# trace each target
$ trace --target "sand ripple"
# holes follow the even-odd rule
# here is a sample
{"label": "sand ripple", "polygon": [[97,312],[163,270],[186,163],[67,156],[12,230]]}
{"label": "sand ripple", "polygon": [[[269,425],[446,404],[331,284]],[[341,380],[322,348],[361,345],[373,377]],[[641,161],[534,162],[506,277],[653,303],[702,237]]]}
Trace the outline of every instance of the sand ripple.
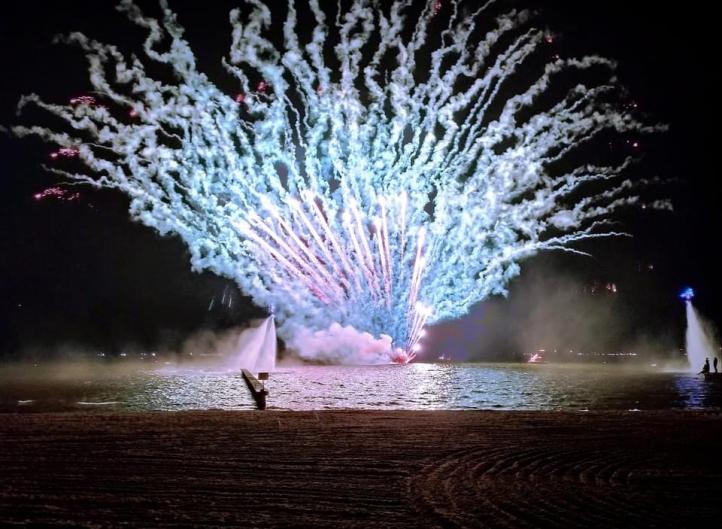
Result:
{"label": "sand ripple", "polygon": [[571,447],[558,448],[546,443],[530,447],[510,445],[488,450],[462,450],[441,458],[433,458],[411,482],[411,492],[442,527],[476,528],[497,527],[501,528],[636,527],[690,527],[719,514],[717,493],[722,489],[722,477],[707,472],[705,467],[691,466],[686,462],[670,467],[670,462],[680,458],[672,454],[636,447],[573,447],[575,440],[567,440]]}
{"label": "sand ripple", "polygon": [[595,413],[515,412],[215,412],[119,413],[92,406],[81,412],[59,414],[35,413],[0,414],[0,526],[186,529],[191,527],[408,529],[445,528],[681,528],[714,527],[720,518],[719,492],[722,488],[722,463],[717,453],[722,443],[722,416],[717,412]]}

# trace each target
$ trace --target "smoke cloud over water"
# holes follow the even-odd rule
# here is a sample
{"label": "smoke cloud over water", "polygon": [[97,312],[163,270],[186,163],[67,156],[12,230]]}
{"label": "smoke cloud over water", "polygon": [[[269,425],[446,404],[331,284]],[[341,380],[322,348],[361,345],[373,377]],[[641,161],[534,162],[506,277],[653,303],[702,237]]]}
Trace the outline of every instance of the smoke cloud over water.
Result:
{"label": "smoke cloud over water", "polygon": [[[493,13],[494,1],[470,13],[457,2],[429,1],[420,11],[407,2],[378,3],[359,0],[340,13],[316,0],[304,6],[314,21],[309,40],[302,40],[296,3],[288,4],[281,38],[271,37],[271,8],[253,0],[230,12],[232,47],[222,65],[239,83],[236,93],[225,93],[201,71],[173,11],[161,0],[162,19],[150,19],[130,0],[121,1],[118,9],[147,32],[142,59],[127,57],[117,48],[74,33],[58,40],[81,47],[87,58],[95,97],[75,97],[67,104],[45,103],[36,94],[22,98],[20,108],[33,104],[68,123],[71,133],[38,126],[14,126],[17,136],[38,136],[63,150],[48,170],[72,182],[116,189],[129,196],[131,217],[163,234],[178,235],[190,249],[192,266],[230,278],[259,305],[275,312],[280,335],[304,357],[323,361],[370,362],[411,359],[427,324],[464,315],[474,303],[506,291],[506,284],[519,273],[518,261],[544,250],[576,251],[570,245],[583,239],[616,235],[605,220],[619,208],[637,203],[633,182],[622,177],[634,155],[616,163],[575,165],[560,171],[574,151],[608,132],[637,135],[657,131],[614,102],[617,92],[614,62],[600,57],[563,58],[555,55],[536,70],[531,67],[554,37],[533,27],[528,12]],[[549,88],[560,76],[580,75],[580,82],[554,97]],[[174,73],[174,83],[155,79],[145,65],[162,64]],[[520,70],[539,74],[521,90],[510,82]],[[605,72],[603,82],[581,80],[589,70]],[[482,22],[493,22],[490,32],[479,31]],[[325,63],[332,53],[339,68]],[[430,66],[416,67],[422,55]],[[585,194],[596,184],[597,194]]]}
{"label": "smoke cloud over water", "polygon": [[661,278],[653,271],[639,271],[633,262],[620,263],[615,260],[611,270],[608,263],[578,259],[574,256],[554,255],[547,254],[527,261],[521,274],[510,286],[509,297],[490,299],[474,307],[468,317],[431,327],[420,356],[425,359],[433,359],[442,354],[449,355],[456,360],[503,360],[518,359],[544,348],[545,358],[550,362],[573,361],[604,361],[604,357],[594,357],[594,353],[636,353],[618,359],[626,362],[665,365],[679,369],[682,359],[680,350],[685,324],[677,303],[660,284]]}
{"label": "smoke cloud over water", "polygon": [[336,364],[368,365],[389,363],[394,357],[391,336],[383,335],[377,339],[368,333],[359,331],[350,326],[342,326],[337,323],[333,323],[328,330],[313,331],[304,329],[297,333],[289,345],[302,359],[317,362]]}

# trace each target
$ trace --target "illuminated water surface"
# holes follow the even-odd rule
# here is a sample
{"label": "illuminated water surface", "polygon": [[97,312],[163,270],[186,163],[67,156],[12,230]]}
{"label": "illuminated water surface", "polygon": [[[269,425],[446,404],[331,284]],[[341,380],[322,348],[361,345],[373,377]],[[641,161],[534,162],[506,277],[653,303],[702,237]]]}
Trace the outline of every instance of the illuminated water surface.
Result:
{"label": "illuminated water surface", "polygon": [[[652,369],[605,366],[500,364],[417,364],[405,366],[394,365],[369,367],[311,366],[282,369],[272,374],[269,384],[269,409],[313,410],[353,408],[362,409],[487,409],[518,410],[643,410],[691,408],[719,408],[722,404],[722,383],[703,380],[700,376],[681,372],[668,372]],[[240,374],[202,368],[164,365],[145,366],[91,365],[73,367],[52,365],[0,368],[0,411],[79,410],[196,410],[217,409],[240,410],[253,409],[253,403]]]}

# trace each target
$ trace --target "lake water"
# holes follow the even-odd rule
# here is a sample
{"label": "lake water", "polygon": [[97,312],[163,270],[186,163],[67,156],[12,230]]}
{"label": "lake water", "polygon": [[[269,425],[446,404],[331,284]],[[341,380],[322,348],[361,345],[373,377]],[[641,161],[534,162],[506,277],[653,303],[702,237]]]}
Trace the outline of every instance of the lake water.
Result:
{"label": "lake water", "polygon": [[[704,380],[699,376],[687,373],[605,365],[523,364],[430,364],[418,363],[405,366],[395,365],[354,367],[334,366],[309,366],[280,369],[270,375],[268,409],[315,410],[341,408],[376,409],[480,409],[525,410],[637,410],[695,408],[718,408],[722,406],[722,382]],[[253,409],[254,405],[241,375],[206,368],[166,365],[125,365],[111,364],[62,364],[11,366],[0,367],[0,411],[125,410],[158,410]]]}

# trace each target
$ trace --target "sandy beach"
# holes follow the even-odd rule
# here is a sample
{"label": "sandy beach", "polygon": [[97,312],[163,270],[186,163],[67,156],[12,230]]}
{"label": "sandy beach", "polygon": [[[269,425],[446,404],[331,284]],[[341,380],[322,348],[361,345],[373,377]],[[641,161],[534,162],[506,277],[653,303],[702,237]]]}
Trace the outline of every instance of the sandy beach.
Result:
{"label": "sandy beach", "polygon": [[717,411],[605,412],[374,412],[352,411],[306,412],[206,412],[170,413],[36,413],[0,415],[0,527],[48,527],[350,527],[401,528],[452,527],[692,527],[714,525],[721,511],[722,471],[722,415]]}

